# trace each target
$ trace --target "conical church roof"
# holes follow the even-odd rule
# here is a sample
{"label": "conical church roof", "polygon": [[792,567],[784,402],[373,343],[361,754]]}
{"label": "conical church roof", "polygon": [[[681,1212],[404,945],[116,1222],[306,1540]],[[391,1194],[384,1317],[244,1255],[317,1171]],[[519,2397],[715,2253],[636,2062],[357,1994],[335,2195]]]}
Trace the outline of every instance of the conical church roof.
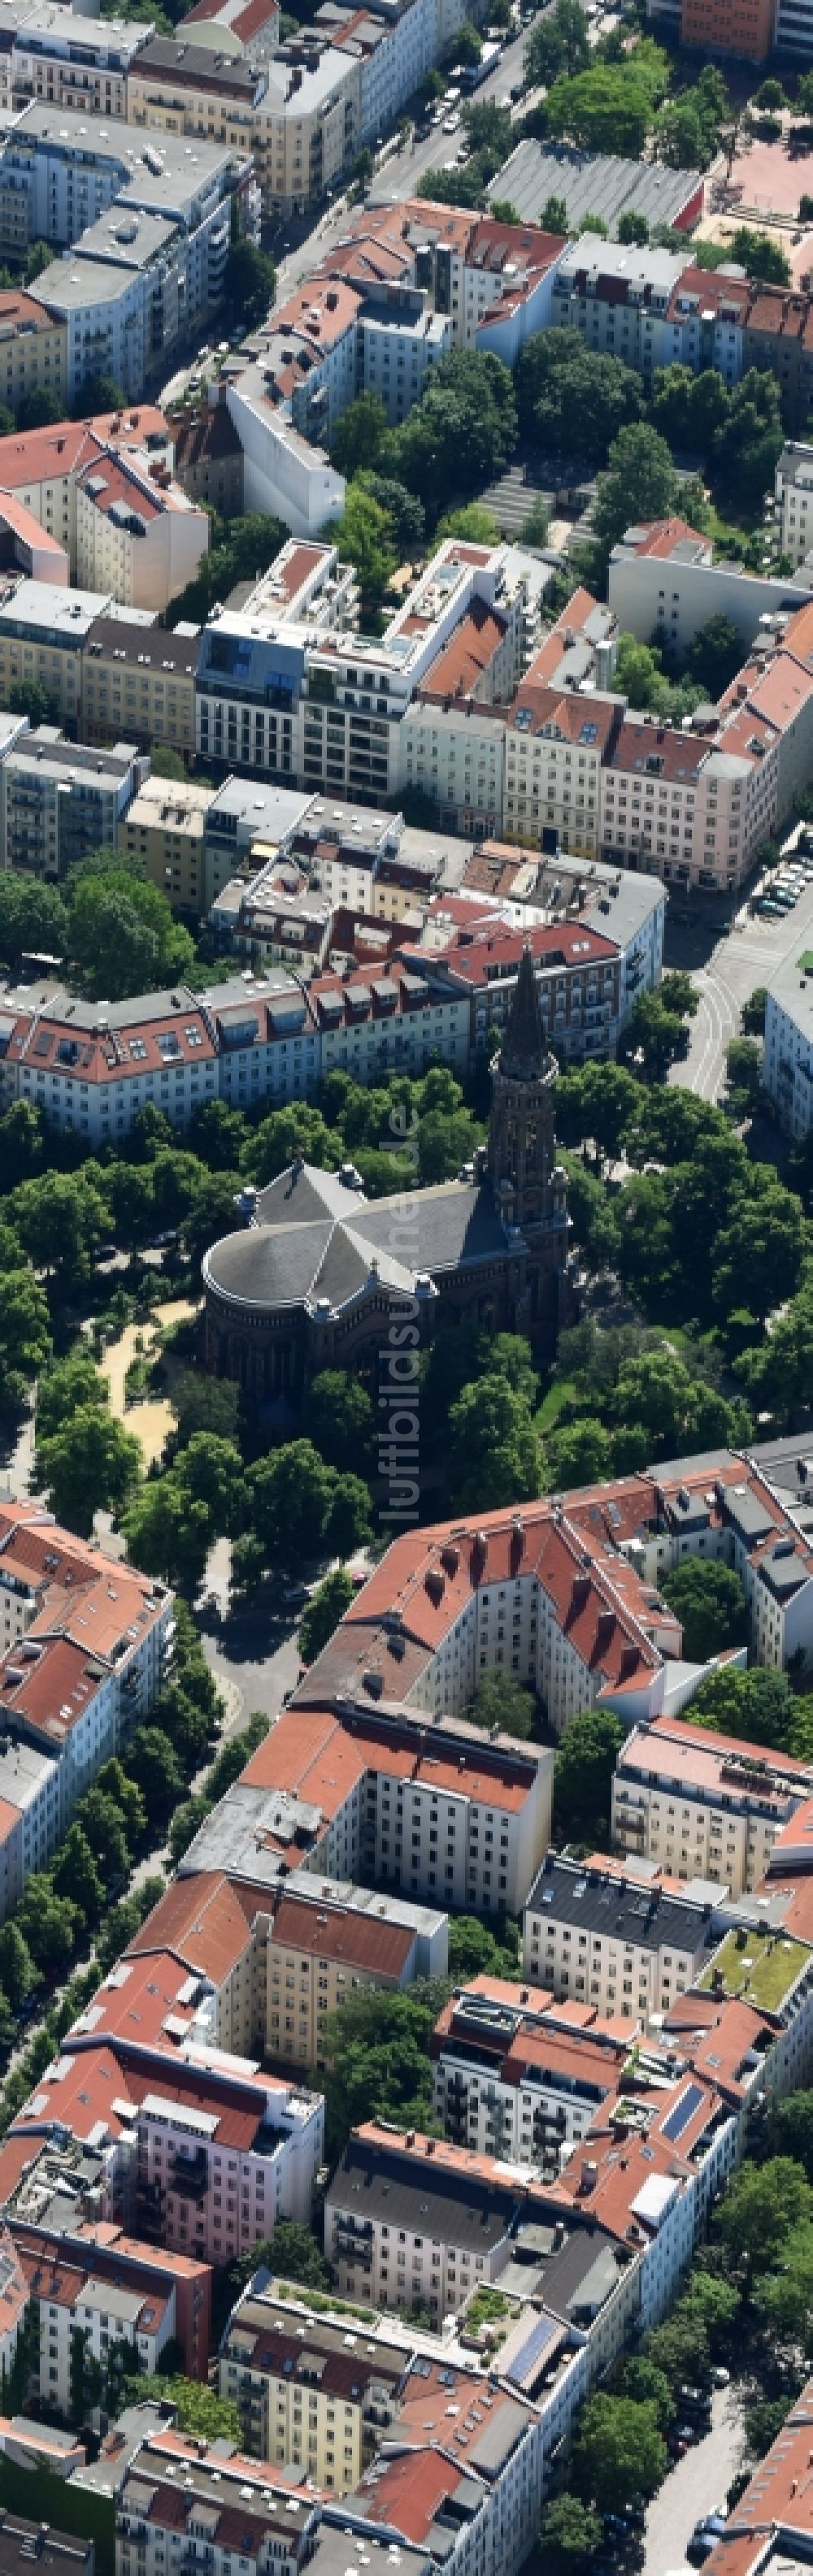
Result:
{"label": "conical church roof", "polygon": [[542,1021],[530,947],[526,945],[523,949],[513,1002],[499,1058],[500,1072],[516,1080],[534,1080],[544,1070],[548,1052]]}

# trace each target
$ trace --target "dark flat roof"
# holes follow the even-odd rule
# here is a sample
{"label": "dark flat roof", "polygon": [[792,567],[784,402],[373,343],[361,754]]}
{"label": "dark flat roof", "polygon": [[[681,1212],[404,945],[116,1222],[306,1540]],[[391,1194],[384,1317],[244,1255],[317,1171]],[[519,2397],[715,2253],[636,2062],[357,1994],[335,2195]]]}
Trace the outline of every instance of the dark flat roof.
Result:
{"label": "dark flat roof", "polygon": [[551,1858],[547,1859],[528,1897],[528,1910],[535,1914],[550,1914],[551,1919],[644,1949],[657,1950],[665,1943],[692,1956],[704,1947],[715,1947],[721,1936],[711,1934],[710,1920],[704,1909],[663,1893],[657,1886],[600,1873],[596,1870]]}

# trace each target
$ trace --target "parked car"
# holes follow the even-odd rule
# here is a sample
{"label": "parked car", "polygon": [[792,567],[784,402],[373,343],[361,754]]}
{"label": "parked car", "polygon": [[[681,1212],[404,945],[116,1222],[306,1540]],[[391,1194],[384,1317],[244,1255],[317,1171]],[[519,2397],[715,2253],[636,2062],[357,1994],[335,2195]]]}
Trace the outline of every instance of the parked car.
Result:
{"label": "parked car", "polygon": [[461,120],[459,114],[454,110],[450,115],[445,118],[443,122],[442,130],[444,134],[449,135],[455,134],[459,129]]}
{"label": "parked car", "polygon": [[712,2386],[717,2389],[723,2389],[730,2384],[730,2372],[724,2365],[716,2365],[711,2368],[710,2375]]}

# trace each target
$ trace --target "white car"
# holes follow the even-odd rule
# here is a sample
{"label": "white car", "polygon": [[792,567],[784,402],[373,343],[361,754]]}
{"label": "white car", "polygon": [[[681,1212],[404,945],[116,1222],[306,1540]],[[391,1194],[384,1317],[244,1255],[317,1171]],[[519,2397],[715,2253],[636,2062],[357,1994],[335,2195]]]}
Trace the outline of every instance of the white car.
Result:
{"label": "white car", "polygon": [[444,119],[442,130],[445,135],[451,135],[455,133],[459,130],[461,121],[459,113],[454,112]]}

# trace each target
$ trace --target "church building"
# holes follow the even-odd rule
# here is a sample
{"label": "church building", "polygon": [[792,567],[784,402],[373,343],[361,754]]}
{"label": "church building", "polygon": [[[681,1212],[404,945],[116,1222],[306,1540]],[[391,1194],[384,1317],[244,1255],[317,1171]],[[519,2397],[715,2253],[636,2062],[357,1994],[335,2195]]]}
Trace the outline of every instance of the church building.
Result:
{"label": "church building", "polygon": [[328,1367],[352,1370],[375,1390],[382,1347],[399,1323],[416,1325],[421,1347],[459,1319],[475,1319],[487,1332],[522,1331],[540,1354],[550,1355],[569,1309],[571,1260],[565,1174],[556,1161],[555,1112],[556,1061],[546,1048],[530,951],[524,949],[504,1040],[492,1067],[492,1105],[487,1145],[478,1150],[472,1175],[421,1190],[408,1188],[412,1165],[406,1160],[404,1193],[368,1201],[352,1164],[330,1173],[298,1160],[260,1192],[242,1194],[247,1223],[209,1249],[204,1261],[203,1361],[214,1374],[235,1378],[257,1402],[296,1412],[309,1379]]}

